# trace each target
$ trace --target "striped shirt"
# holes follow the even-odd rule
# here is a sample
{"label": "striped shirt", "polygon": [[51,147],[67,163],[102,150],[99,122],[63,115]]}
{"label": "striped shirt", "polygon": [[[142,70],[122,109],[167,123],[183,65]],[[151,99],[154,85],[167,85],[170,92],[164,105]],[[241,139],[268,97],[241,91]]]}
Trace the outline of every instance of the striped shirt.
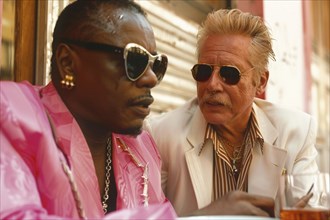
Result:
{"label": "striped shirt", "polygon": [[237,180],[233,174],[233,169],[231,160],[228,156],[220,139],[221,138],[214,129],[211,124],[208,124],[205,134],[205,140],[210,139],[212,140],[214,148],[213,183],[213,195],[212,197],[213,201],[216,200],[231,191],[238,190],[247,192],[248,186],[248,171],[251,163],[252,157],[252,149],[255,147],[260,147],[263,153],[263,139],[259,129],[254,110],[253,109],[251,115],[247,129],[247,133],[243,141],[244,142],[242,148],[243,152],[242,161],[240,162],[241,166],[239,169],[239,174]]}

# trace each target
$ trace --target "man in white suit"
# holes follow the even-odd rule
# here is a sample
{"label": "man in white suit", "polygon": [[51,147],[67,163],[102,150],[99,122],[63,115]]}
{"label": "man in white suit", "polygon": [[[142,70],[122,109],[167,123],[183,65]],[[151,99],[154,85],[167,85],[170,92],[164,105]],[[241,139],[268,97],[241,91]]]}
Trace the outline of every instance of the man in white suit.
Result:
{"label": "man in white suit", "polygon": [[315,159],[317,154],[314,144],[316,137],[316,125],[311,116],[305,113],[285,109],[261,99],[256,98],[264,93],[269,76],[268,65],[268,60],[275,57],[272,46],[270,33],[260,17],[234,10],[220,10],[209,14],[198,34],[197,50],[198,62],[192,69],[192,75],[197,83],[197,97],[178,109],[160,116],[151,118],[145,123],[145,127],[153,136],[159,148],[163,162],[162,171],[162,184],[164,192],[180,216],[192,214],[201,215],[207,214],[256,215],[274,215],[274,207],[278,217],[278,196],[279,179],[283,172],[291,173],[314,172],[318,170]]}

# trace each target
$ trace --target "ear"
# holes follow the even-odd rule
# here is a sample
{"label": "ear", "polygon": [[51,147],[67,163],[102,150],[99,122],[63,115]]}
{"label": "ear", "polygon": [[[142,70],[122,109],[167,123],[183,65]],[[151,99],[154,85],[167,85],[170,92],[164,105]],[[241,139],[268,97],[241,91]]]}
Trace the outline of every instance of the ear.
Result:
{"label": "ear", "polygon": [[256,96],[260,96],[265,92],[269,76],[269,71],[266,71],[262,73],[260,79],[258,87],[257,85]]}
{"label": "ear", "polygon": [[73,71],[74,65],[74,59],[73,52],[69,46],[65,44],[59,44],[56,51],[56,60],[58,69],[61,79],[65,79],[65,75],[72,76],[74,75],[74,69]]}

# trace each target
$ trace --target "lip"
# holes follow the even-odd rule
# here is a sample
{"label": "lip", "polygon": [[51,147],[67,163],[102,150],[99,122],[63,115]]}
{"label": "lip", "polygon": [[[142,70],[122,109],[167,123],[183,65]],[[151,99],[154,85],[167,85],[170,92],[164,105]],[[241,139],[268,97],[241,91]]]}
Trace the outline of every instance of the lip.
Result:
{"label": "lip", "polygon": [[226,109],[230,109],[231,108],[230,105],[227,104],[222,101],[216,100],[208,100],[204,101],[204,107],[210,110],[211,111],[219,112],[226,111]]}
{"label": "lip", "polygon": [[210,101],[205,101],[204,103],[209,106],[220,106],[218,107],[224,106],[222,107],[226,106],[223,102],[208,100]]}
{"label": "lip", "polygon": [[215,104],[217,105],[213,104],[206,103],[205,107],[209,110],[211,111],[220,112],[224,111],[226,108],[226,106],[225,105]]}
{"label": "lip", "polygon": [[133,110],[139,117],[143,117],[144,118],[150,114],[150,110],[149,106],[153,103],[154,99],[150,96],[145,96],[143,97],[137,98],[133,103],[132,101],[131,106]]}
{"label": "lip", "polygon": [[132,108],[133,112],[140,117],[144,118],[148,116],[150,113],[150,109],[149,107],[145,107],[137,105],[136,106],[132,106]]}

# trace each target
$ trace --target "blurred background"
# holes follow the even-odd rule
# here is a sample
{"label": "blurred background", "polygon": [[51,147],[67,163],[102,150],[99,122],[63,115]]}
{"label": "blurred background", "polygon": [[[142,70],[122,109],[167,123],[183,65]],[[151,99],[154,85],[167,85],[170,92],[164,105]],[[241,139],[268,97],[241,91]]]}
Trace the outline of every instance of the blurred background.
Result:
{"label": "blurred background", "polygon": [[[195,95],[195,83],[191,76],[190,69],[196,61],[195,53],[196,37],[199,26],[209,12],[222,8],[238,8],[262,17],[270,29],[274,39],[273,46],[276,56],[276,61],[270,63],[270,78],[264,99],[278,103],[291,108],[295,108],[313,115],[317,119],[318,125],[317,148],[320,154],[318,160],[319,166],[322,171],[329,172],[330,148],[330,51],[329,18],[330,0],[136,0],[146,11],[155,33],[158,51],[167,54],[169,58],[169,65],[168,70],[161,84],[153,90],[155,101],[152,107],[152,114],[161,114],[181,105]],[[29,0],[0,0],[0,40],[0,80],[9,80],[18,81],[27,80],[34,84],[43,85],[49,81],[49,68],[51,52],[52,31],[58,15],[61,11],[72,0],[51,0],[45,1]]]}

